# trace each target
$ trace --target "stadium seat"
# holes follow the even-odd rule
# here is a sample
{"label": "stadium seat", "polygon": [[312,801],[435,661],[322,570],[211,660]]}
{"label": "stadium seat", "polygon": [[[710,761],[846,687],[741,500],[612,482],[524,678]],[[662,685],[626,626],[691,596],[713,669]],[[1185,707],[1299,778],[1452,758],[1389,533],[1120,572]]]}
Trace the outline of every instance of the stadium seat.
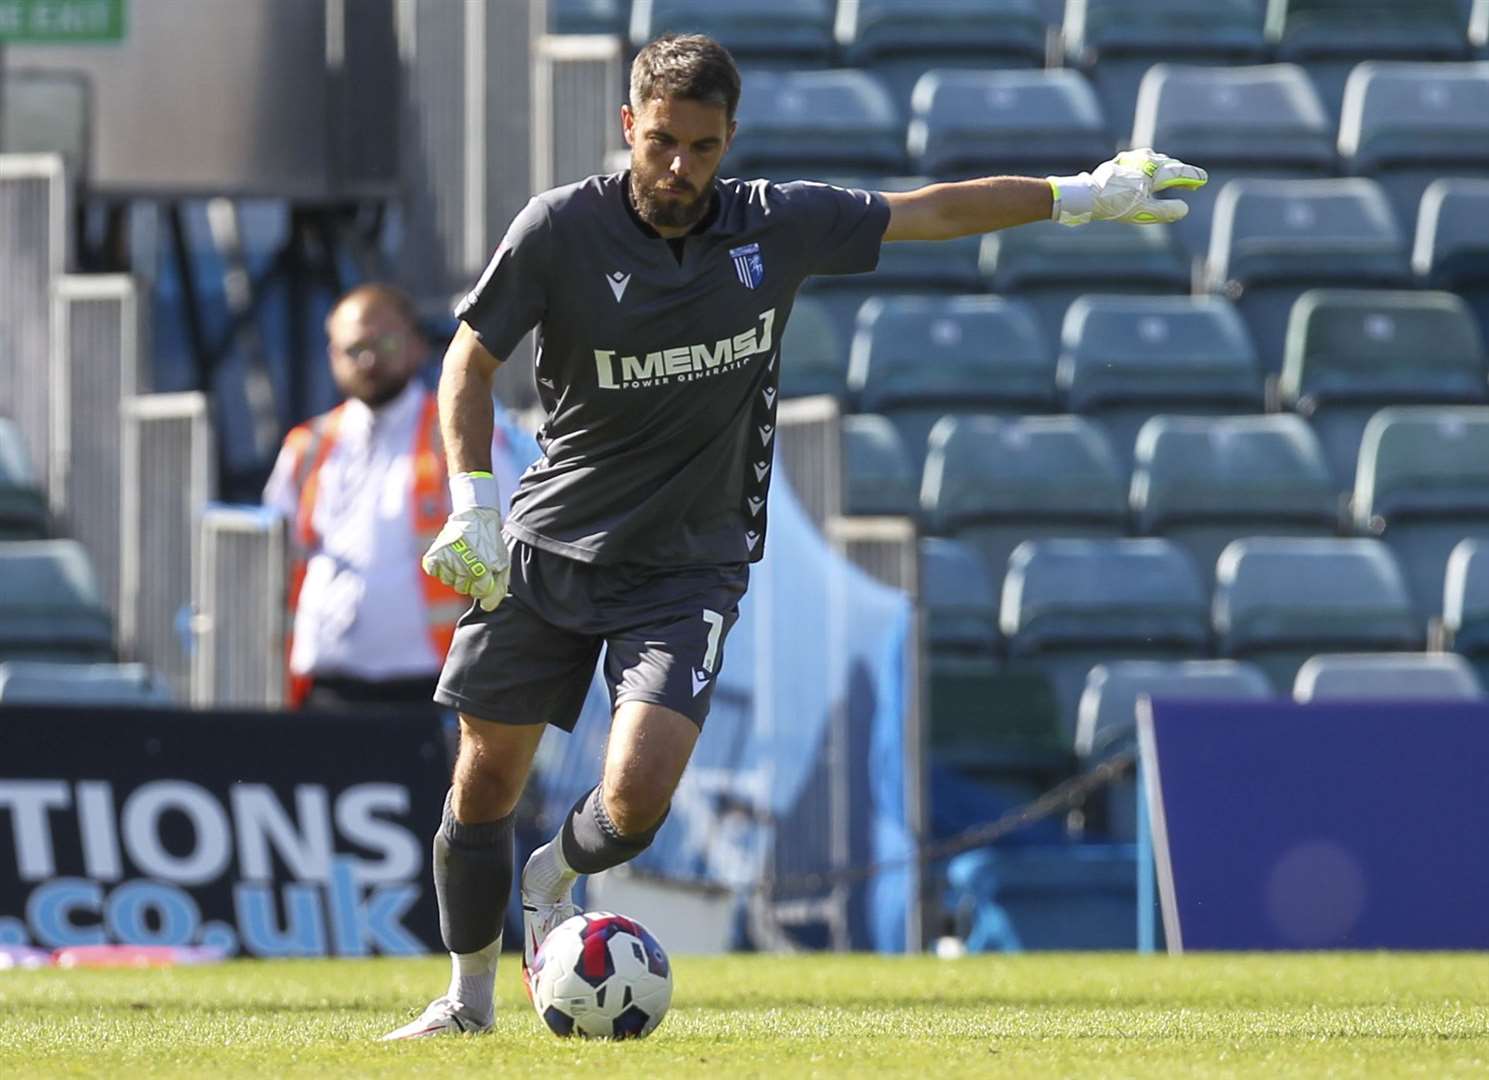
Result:
{"label": "stadium seat", "polygon": [[[1075,750],[1083,770],[1122,751],[1136,748],[1136,707],[1142,695],[1190,700],[1263,700],[1272,696],[1272,689],[1263,671],[1250,663],[1230,660],[1198,660],[1190,661],[1119,661],[1091,668],[1078,704]],[[1138,789],[1130,775],[1107,786],[1086,825],[1113,840],[1131,841],[1136,835]]]}
{"label": "stadium seat", "polygon": [[47,501],[36,484],[36,478],[20,430],[13,421],[0,416],[0,540],[38,539],[46,536],[48,524]]}
{"label": "stadium seat", "polygon": [[0,663],[0,704],[164,705],[172,703],[172,696],[167,680],[146,665],[137,663],[73,663],[13,660]]}
{"label": "stadium seat", "polygon": [[1204,256],[1209,248],[1215,204],[1228,181],[1240,178],[1304,179],[1330,177],[1337,171],[1333,126],[1305,72],[1295,65],[1277,64],[1226,68],[1164,64],[1150,68],[1141,85],[1133,121],[1131,145],[1159,147],[1163,152],[1206,168],[1210,183],[1183,196],[1191,211],[1173,229],[1189,255]]}
{"label": "stadium seat", "polygon": [[872,299],[865,304],[852,345],[848,386],[861,411],[886,414],[900,430],[914,470],[919,471],[926,455],[928,434],[939,417],[951,413],[1040,412],[1054,409],[1054,363],[1050,348],[1027,306],[1020,301],[988,296]]}
{"label": "stadium seat", "polygon": [[851,515],[892,515],[915,516],[918,511],[918,474],[913,468],[898,431],[886,417],[872,414],[849,415],[842,419],[842,458],[844,474],[844,513]]}
{"label": "stadium seat", "polygon": [[1026,540],[1010,554],[1000,605],[1000,626],[1007,644],[1008,666],[1039,669],[1053,684],[1068,745],[1074,747],[1078,702],[1092,666],[1117,659],[1182,659],[1203,657],[1209,646],[1208,596],[1190,559],[1180,548],[1163,539],[1053,540]]}
{"label": "stadium seat", "polygon": [[1468,662],[1456,653],[1415,654],[1405,653],[1363,653],[1318,656],[1310,659],[1300,668],[1293,689],[1293,699],[1299,703],[1358,700],[1413,700],[1417,701],[1474,700],[1484,697],[1483,689]]}
{"label": "stadium seat", "polygon": [[1479,323],[1482,338],[1489,343],[1489,180],[1467,180],[1445,179],[1430,184],[1423,196],[1416,231],[1412,265],[1422,283],[1430,287],[1455,291],[1469,304]]}
{"label": "stadium seat", "polygon": [[552,32],[560,34],[600,34],[611,35],[624,33],[629,15],[629,0],[549,0],[549,23]]}
{"label": "stadium seat", "polygon": [[1353,499],[1356,531],[1381,536],[1396,554],[1421,617],[1437,616],[1444,593],[1444,575],[1449,554],[1463,539],[1489,540],[1489,407],[1404,407],[1385,408],[1371,418],[1364,432]]}
{"label": "stadium seat", "polygon": [[1261,412],[1264,406],[1264,387],[1247,330],[1229,301],[1218,297],[1137,297],[1089,295],[1077,299],[1066,313],[1055,380],[1069,410],[1100,422],[1123,466],[1130,466],[1137,431],[1149,417],[1159,412],[1206,415]]}
{"label": "stadium seat", "polygon": [[862,170],[891,174],[904,171],[904,126],[884,86],[870,74],[856,69],[786,71],[752,67],[742,72],[742,94],[737,115],[738,129],[723,166],[724,173],[745,177],[766,176],[783,180],[816,178],[827,173]]}
{"label": "stadium seat", "polygon": [[1445,580],[1442,624],[1444,645],[1469,659],[1474,666],[1482,684],[1489,687],[1489,544],[1466,539],[1455,548],[1449,558]]}
{"label": "stadium seat", "polygon": [[1468,57],[1468,42],[1457,0],[1269,0],[1265,28],[1266,38],[1280,60],[1298,62],[1307,68],[1333,118],[1338,116],[1346,79],[1357,61],[1376,59],[1417,60],[1460,60]]}
{"label": "stadium seat", "polygon": [[1232,541],[1250,536],[1332,536],[1340,532],[1339,500],[1317,438],[1302,419],[1288,414],[1213,419],[1159,416],[1146,423],[1139,437],[1130,498],[1137,530],[1144,535],[1165,536],[1186,550],[1193,560],[1208,591],[1213,586],[1219,553]]}
{"label": "stadium seat", "polygon": [[1425,629],[1412,608],[1406,584],[1392,552],[1379,539],[1253,538],[1232,542],[1219,556],[1214,604],[1214,625],[1221,656],[1253,661],[1265,670],[1276,692],[1289,693],[1299,669],[1308,658],[1324,652],[1421,651]]}
{"label": "stadium seat", "polygon": [[1297,302],[1290,321],[1279,392],[1284,405],[1308,418],[1321,439],[1339,490],[1348,490],[1354,486],[1361,437],[1368,419],[1379,409],[1392,403],[1480,403],[1489,395],[1489,375],[1479,331],[1462,300],[1447,292],[1315,290],[1304,294]]}
{"label": "stadium seat", "polygon": [[1116,537],[1125,534],[1127,521],[1125,477],[1099,428],[1080,417],[1058,416],[999,420],[985,417],[946,417],[933,430],[921,488],[921,506],[931,532],[961,539],[979,552],[995,583],[1003,579],[1011,552],[1025,539],[1044,537]]}
{"label": "stadium seat", "polygon": [[838,0],[835,33],[843,63],[866,68],[885,79],[903,115],[908,116],[910,94],[918,78],[931,68],[1027,68],[1043,66],[1046,49],[1046,26],[1036,0]]}
{"label": "stadium seat", "polygon": [[1234,299],[1252,334],[1263,371],[1275,375],[1282,367],[1289,315],[1294,301],[1307,289],[1320,286],[1385,287],[1412,285],[1403,236],[1378,185],[1365,178],[1336,180],[1239,180],[1228,183],[1218,199],[1207,264],[1208,287]]}
{"label": "stadium seat", "polygon": [[29,659],[112,661],[112,621],[100,597],[94,570],[83,547],[74,540],[0,541],[0,660]]}
{"label": "stadium seat", "polygon": [[1090,169],[1111,155],[1115,145],[1091,86],[1081,74],[1065,69],[1042,71],[985,71],[938,69],[922,75],[913,92],[907,138],[910,163],[917,172],[940,179],[1008,173],[1029,175],[1068,174]]}
{"label": "stadium seat", "polygon": [[930,536],[920,540],[920,601],[925,612],[926,645],[933,655],[966,655],[991,659],[998,654],[1000,640],[998,626],[998,585],[976,550],[953,539]]}
{"label": "stadium seat", "polygon": [[1489,177],[1489,63],[1443,64],[1366,62],[1353,69],[1346,86],[1339,136],[1339,153],[1348,173],[1371,176],[1382,184],[1405,234],[1415,231],[1423,191],[1439,177]]}
{"label": "stadium seat", "polygon": [[1489,0],[1472,0],[1469,28],[1469,42],[1474,56],[1480,59],[1489,59]]}
{"label": "stadium seat", "polygon": [[664,32],[704,33],[716,39],[743,65],[765,65],[799,67],[826,63],[833,51],[831,0],[633,0],[629,36],[633,52]]}
{"label": "stadium seat", "polygon": [[1264,58],[1261,11],[1256,0],[1072,0],[1066,5],[1062,36],[1067,63],[1087,73],[1096,87],[1116,138],[1124,141],[1132,130],[1138,88],[1144,74],[1153,64],[1163,61],[1191,64],[1237,65],[1255,63]]}
{"label": "stadium seat", "polygon": [[980,266],[987,288],[1000,294],[1017,295],[1032,304],[1050,342],[1060,342],[1066,311],[1077,298],[1088,293],[1138,295],[1183,294],[1190,290],[1191,273],[1168,229],[1113,222],[1091,223],[1074,229],[1051,221],[990,233],[981,238]]}
{"label": "stadium seat", "polygon": [[802,296],[795,303],[783,337],[780,352],[781,360],[780,393],[784,398],[826,394],[842,399],[846,394],[847,345],[824,305],[813,299]]}

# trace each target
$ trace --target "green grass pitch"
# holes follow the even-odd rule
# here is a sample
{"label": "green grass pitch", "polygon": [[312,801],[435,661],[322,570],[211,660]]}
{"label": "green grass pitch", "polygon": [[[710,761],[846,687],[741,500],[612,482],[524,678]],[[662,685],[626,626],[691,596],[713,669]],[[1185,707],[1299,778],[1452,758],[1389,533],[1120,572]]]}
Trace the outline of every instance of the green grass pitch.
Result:
{"label": "green grass pitch", "polygon": [[214,967],[167,970],[0,972],[0,1076],[205,1077],[540,1077],[771,1077],[1130,1076],[1408,1076],[1489,1076],[1489,955],[1262,955],[1162,957],[1036,954],[940,960],[839,955],[678,957],[674,1007],[656,1034],[642,1043],[587,1043],[553,1038],[525,1005],[512,956],[503,959],[497,1032],[490,1036],[384,1044],[374,1040],[443,989],[448,965],[437,958],[411,960],[236,962]]}

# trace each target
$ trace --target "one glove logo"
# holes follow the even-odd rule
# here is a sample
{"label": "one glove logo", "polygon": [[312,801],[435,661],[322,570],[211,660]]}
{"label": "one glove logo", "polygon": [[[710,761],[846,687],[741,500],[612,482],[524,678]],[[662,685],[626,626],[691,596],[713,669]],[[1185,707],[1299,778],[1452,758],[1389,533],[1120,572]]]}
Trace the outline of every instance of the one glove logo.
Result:
{"label": "one glove logo", "polygon": [[473,577],[479,578],[487,573],[487,568],[478,555],[462,540],[457,539],[451,546],[461,560],[470,571]]}
{"label": "one glove logo", "polygon": [[423,571],[458,592],[475,600],[487,611],[494,611],[506,594],[511,560],[501,534],[500,511],[491,507],[473,507],[452,514],[422,559]]}

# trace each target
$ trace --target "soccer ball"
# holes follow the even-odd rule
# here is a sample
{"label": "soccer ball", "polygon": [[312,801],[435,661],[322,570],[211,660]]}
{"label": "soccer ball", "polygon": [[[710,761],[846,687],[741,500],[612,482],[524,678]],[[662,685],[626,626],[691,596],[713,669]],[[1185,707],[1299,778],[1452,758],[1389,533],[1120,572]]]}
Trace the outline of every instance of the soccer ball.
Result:
{"label": "soccer ball", "polygon": [[638,921],[608,912],[588,912],[574,916],[559,925],[542,942],[530,970],[533,1006],[541,1019],[555,1035],[621,1039],[644,1037],[656,1028],[669,1008],[672,991],[670,963],[658,941]]}

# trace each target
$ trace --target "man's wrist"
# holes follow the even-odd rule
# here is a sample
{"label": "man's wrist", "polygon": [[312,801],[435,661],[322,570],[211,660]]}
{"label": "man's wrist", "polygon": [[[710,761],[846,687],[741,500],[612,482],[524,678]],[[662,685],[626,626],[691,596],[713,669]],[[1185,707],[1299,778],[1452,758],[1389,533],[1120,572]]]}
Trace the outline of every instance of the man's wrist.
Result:
{"label": "man's wrist", "polygon": [[452,512],[458,513],[475,507],[494,508],[499,507],[499,493],[496,480],[490,472],[480,471],[471,471],[452,474],[449,480]]}
{"label": "man's wrist", "polygon": [[1096,194],[1095,186],[1088,172],[1071,176],[1046,176],[1052,190],[1053,202],[1051,219],[1063,223],[1081,223],[1090,219],[1094,209]]}

